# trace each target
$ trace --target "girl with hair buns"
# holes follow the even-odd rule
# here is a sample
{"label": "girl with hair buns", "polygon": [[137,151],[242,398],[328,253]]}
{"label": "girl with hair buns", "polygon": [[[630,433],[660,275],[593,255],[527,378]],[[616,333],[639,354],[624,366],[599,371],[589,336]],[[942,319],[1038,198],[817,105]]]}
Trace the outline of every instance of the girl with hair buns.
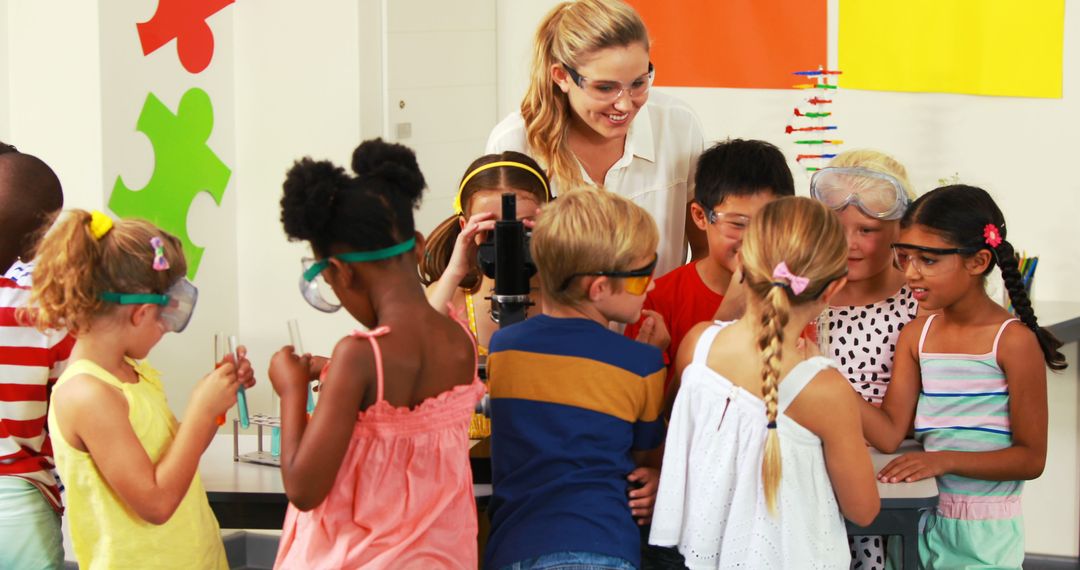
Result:
{"label": "girl with hair buns", "polygon": [[[676,358],[677,393],[669,427],[650,541],[658,546],[676,546],[690,568],[846,568],[850,562],[844,518],[862,526],[870,523],[881,508],[872,466],[859,426],[858,400],[829,359],[810,355],[814,347],[798,340],[802,330],[844,285],[847,268],[847,247],[842,224],[828,208],[808,198],[787,197],[764,206],[748,225],[740,253],[747,293],[746,315],[735,323],[702,323],[690,331]],[[756,363],[744,357],[750,352],[762,355]]]}
{"label": "girl with hair buns", "polygon": [[[332,312],[343,307],[370,332],[357,330],[339,341],[325,367],[285,346],[272,357],[269,376],[281,400],[281,469],[289,504],[275,568],[477,568],[477,516],[468,453],[467,427],[485,387],[476,376],[475,346],[467,330],[429,306],[417,276],[417,252],[423,250],[422,237],[415,232],[413,214],[425,185],[413,152],[404,146],[373,140],[362,143],[352,154],[352,176],[328,161],[298,160],[288,172],[281,201],[283,226],[290,239],[308,241],[315,257],[302,260],[301,293],[319,311]],[[306,411],[308,381],[322,377],[319,405],[309,420]]]}
{"label": "girl with hair buns", "polygon": [[[1025,556],[1021,507],[1022,481],[1037,478],[1044,468],[1047,446],[1047,418],[1046,367],[1057,371],[1066,367],[1060,341],[1039,325],[1019,273],[1014,249],[1008,240],[1004,216],[987,192],[974,186],[956,185],[937,188],[914,202],[902,219],[900,240],[891,247],[919,306],[938,313],[915,319],[901,333],[896,351],[894,376],[881,407],[862,405],[863,425],[868,441],[885,452],[893,452],[912,427],[925,451],[905,454],[886,465],[878,477],[885,482],[914,481],[936,476],[940,495],[939,506],[918,542],[922,568],[1020,568]],[[985,293],[985,277],[997,265],[1016,313],[1015,318]]]}
{"label": "girl with hair buns", "polygon": [[216,418],[234,404],[240,385],[253,386],[253,373],[241,347],[238,364],[229,357],[195,386],[182,422],[178,424],[167,404],[159,373],[143,360],[167,332],[182,332],[193,314],[198,291],[185,277],[187,268],[179,239],[142,220],[113,220],[103,213],[72,210],[41,240],[34,272],[30,315],[41,330],[65,327],[77,338],[69,363],[53,389],[47,419],[58,470],[65,485],[68,518],[75,555],[81,568],[228,568],[220,532],[197,471],[200,457],[218,429]]}
{"label": "girl with hair buns", "polygon": [[685,262],[688,237],[695,259],[706,254],[705,235],[690,220],[689,205],[693,198],[694,168],[704,146],[701,126],[689,106],[675,98],[650,90],[656,71],[649,58],[650,41],[643,21],[633,8],[618,0],[578,0],[560,3],[545,16],[536,32],[529,86],[519,111],[510,115],[492,130],[485,150],[490,154],[512,149],[533,156],[544,167],[551,182],[553,196],[585,184],[601,187],[628,197],[652,215],[661,234],[657,278]]}
{"label": "girl with hair buns", "polygon": [[502,216],[501,195],[510,191],[516,195],[517,218],[530,228],[539,208],[550,200],[548,180],[540,166],[528,156],[514,151],[482,156],[471,163],[462,178],[454,204],[455,213],[429,234],[420,267],[421,280],[427,287],[428,300],[435,309],[447,315],[451,306],[456,314],[467,316],[470,329],[476,339],[480,355],[486,355],[488,342],[497,325],[490,317],[490,303],[484,300],[494,286],[494,280],[482,274],[477,263],[477,248]]}

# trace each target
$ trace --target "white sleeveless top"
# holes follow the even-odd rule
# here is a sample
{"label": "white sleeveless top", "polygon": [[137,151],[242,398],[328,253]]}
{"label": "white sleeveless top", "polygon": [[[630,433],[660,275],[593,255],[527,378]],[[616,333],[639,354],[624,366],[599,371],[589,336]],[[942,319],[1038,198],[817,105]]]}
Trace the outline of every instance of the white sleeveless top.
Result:
{"label": "white sleeveless top", "polygon": [[814,357],[797,364],[779,384],[777,422],[783,468],[775,517],[766,508],[762,478],[762,464],[767,433],[767,420],[764,402],[706,366],[708,352],[718,332],[729,323],[718,323],[701,334],[692,362],[685,368],[670,422],[649,543],[662,546],[677,546],[689,569],[738,568],[849,568],[850,558],[845,527],[826,467],[820,438],[785,415],[785,410],[819,372],[835,365],[825,357]]}

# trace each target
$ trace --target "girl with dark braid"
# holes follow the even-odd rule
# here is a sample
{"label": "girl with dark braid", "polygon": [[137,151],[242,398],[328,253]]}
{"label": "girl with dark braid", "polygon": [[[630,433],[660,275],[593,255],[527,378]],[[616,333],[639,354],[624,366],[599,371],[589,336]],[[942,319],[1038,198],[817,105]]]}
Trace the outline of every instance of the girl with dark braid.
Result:
{"label": "girl with dark braid", "polygon": [[[1002,213],[986,190],[957,184],[937,189],[916,200],[902,219],[900,242],[892,244],[896,261],[921,308],[938,313],[915,319],[903,330],[898,341],[892,381],[881,408],[863,405],[863,425],[866,437],[877,449],[893,452],[912,426],[925,451],[905,454],[888,464],[878,475],[883,482],[914,481],[936,476],[940,493],[940,505],[920,538],[919,551],[923,568],[1020,568],[1025,555],[1021,511],[1022,481],[1039,477],[1045,464],[1047,437],[1046,367],[1059,371],[1066,366],[1059,339],[1039,326],[1019,273],[1014,248],[1006,239],[1007,229]],[[998,266],[1016,312],[1015,318],[990,298],[985,291],[985,275]]]}

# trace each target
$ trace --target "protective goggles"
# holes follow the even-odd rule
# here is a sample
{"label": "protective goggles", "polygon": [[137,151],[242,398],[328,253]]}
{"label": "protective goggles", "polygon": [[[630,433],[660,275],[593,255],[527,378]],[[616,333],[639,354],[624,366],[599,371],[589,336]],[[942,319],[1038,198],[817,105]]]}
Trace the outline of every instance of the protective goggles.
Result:
{"label": "protective goggles", "polygon": [[814,173],[811,179],[810,192],[812,197],[834,210],[839,211],[849,205],[855,205],[858,209],[869,217],[881,220],[896,220],[902,217],[910,203],[909,199],[900,182],[891,175],[864,168],[826,167]]}
{"label": "protective goggles", "polygon": [[891,247],[896,265],[902,271],[906,273],[910,265],[914,265],[916,272],[925,277],[932,277],[950,271],[955,268],[955,264],[942,262],[941,256],[952,255],[970,255],[977,252],[982,248],[972,247],[948,248],[935,248],[903,243],[892,243]]}
{"label": "protective goggles", "polygon": [[128,293],[104,292],[99,297],[104,301],[122,305],[153,304],[161,306],[159,317],[168,331],[178,333],[183,331],[191,320],[198,296],[198,288],[186,278],[181,278],[162,294],[146,293]]}
{"label": "protective goggles", "polygon": [[708,224],[718,227],[721,233],[728,238],[736,239],[741,238],[750,221],[750,217],[744,215],[727,212],[719,212],[715,210],[707,208],[704,204],[699,202],[701,206],[705,211]]}
{"label": "protective goggles", "polygon": [[575,277],[584,276],[604,276],[623,279],[623,286],[624,290],[632,295],[641,295],[645,293],[652,278],[658,261],[658,257],[654,257],[653,261],[644,267],[627,271],[601,271],[576,273],[569,276],[565,279],[560,288],[560,291],[565,291]]}
{"label": "protective goggles", "polygon": [[593,80],[582,76],[574,69],[564,64],[564,68],[569,74],[576,85],[592,98],[598,101],[609,102],[619,99],[625,91],[630,97],[638,97],[648,92],[655,78],[655,68],[650,61],[647,73],[626,84],[617,81],[603,80]]}
{"label": "protective goggles", "polygon": [[[313,307],[322,312],[331,313],[341,309],[341,303],[331,287],[320,274],[329,266],[329,259],[316,260],[310,257],[306,257],[301,260],[303,272],[299,282],[300,291],[306,301]],[[347,263],[379,261],[397,256],[415,248],[415,237],[399,244],[378,250],[337,254],[331,257]]]}

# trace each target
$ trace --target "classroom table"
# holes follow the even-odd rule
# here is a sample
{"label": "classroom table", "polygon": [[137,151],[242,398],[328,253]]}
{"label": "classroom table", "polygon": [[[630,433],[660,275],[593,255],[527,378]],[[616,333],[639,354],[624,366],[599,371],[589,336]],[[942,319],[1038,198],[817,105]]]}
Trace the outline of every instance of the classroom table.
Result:
{"label": "classroom table", "polygon": [[[938,489],[934,477],[911,483],[884,483],[878,480],[877,485],[882,504],[880,512],[876,519],[864,528],[847,521],[848,534],[858,536],[876,536],[881,535],[900,536],[902,540],[902,568],[909,569],[918,568],[918,540],[920,519],[925,511],[935,508],[938,503]],[[870,447],[875,474],[893,459],[905,453],[922,450],[921,446],[913,440],[905,440],[894,454],[884,454]]]}
{"label": "classroom table", "polygon": [[[215,437],[200,460],[199,472],[211,507],[222,529],[282,529],[286,508],[288,504],[280,470],[272,466],[234,461],[233,434],[220,434]],[[239,453],[255,451],[257,447],[257,437],[253,435],[239,435]],[[491,484],[474,484],[474,492],[479,503],[491,495]],[[269,448],[268,437],[263,448]]]}

